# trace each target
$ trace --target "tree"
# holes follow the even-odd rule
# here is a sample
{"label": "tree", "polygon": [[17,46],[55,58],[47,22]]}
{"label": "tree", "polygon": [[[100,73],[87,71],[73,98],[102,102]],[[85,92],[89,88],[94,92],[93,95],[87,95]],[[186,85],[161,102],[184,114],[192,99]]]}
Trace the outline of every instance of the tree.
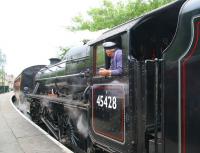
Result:
{"label": "tree", "polygon": [[83,15],[79,15],[75,16],[72,20],[73,21],[73,25],[68,27],[71,31],[86,30],[95,31],[107,28],[111,28],[141,15],[152,10],[168,3],[173,1],[175,0],[121,0],[116,3],[114,3],[110,0],[102,0],[102,2],[101,6],[94,8],[92,8],[87,11],[87,15],[90,19],[85,19]]}
{"label": "tree", "polygon": [[71,48],[67,47],[63,48],[65,47],[59,47],[59,55],[58,55],[60,59],[63,59],[65,55],[69,50]]}
{"label": "tree", "polygon": [[5,54],[2,53],[1,48],[0,50],[0,67],[4,66],[6,62],[6,58]]}
{"label": "tree", "polygon": [[2,86],[4,83],[5,76],[5,72],[4,67],[6,62],[6,58],[5,53],[4,55],[0,49],[0,81]]}
{"label": "tree", "polygon": [[[70,49],[70,47],[61,47],[60,45],[59,50],[59,51],[58,55],[59,53],[58,57],[61,59],[63,59],[65,55]],[[82,41],[83,45],[89,42],[91,40],[87,39],[83,39]]]}

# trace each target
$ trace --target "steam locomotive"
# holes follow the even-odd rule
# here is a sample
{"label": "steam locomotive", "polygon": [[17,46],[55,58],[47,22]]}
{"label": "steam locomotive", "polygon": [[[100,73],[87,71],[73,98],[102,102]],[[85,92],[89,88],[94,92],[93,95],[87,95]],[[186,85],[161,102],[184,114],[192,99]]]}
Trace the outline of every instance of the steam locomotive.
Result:
{"label": "steam locomotive", "polygon": [[[52,59],[52,64],[44,67],[33,75],[35,85],[27,95],[27,99],[30,104],[30,114],[33,121],[44,123],[55,138],[69,147],[75,152],[110,152],[133,153],[196,153],[200,152],[199,137],[200,139],[200,124],[198,123],[200,114],[200,96],[199,92],[200,86],[200,55],[200,44],[199,40],[200,32],[200,4],[199,0],[178,0],[163,7],[111,29],[104,33],[98,38],[85,45],[72,48],[67,52],[63,60]],[[118,76],[104,77],[98,75],[98,70],[103,67],[110,68],[110,60],[103,50],[102,44],[107,41],[117,42],[117,46],[123,50],[123,74]]]}

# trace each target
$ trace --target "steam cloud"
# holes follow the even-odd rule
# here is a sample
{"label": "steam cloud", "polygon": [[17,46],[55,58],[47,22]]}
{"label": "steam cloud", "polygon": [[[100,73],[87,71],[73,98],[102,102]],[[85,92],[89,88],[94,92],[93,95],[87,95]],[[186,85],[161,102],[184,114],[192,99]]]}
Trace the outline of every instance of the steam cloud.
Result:
{"label": "steam cloud", "polygon": [[85,118],[84,118],[82,114],[78,119],[77,126],[78,131],[86,138],[88,135],[88,125]]}

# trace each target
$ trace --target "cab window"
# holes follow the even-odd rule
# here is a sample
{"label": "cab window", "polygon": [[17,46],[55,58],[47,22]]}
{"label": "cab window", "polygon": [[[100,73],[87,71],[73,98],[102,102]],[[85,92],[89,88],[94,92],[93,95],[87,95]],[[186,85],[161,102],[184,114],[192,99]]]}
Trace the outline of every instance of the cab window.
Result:
{"label": "cab window", "polygon": [[98,45],[96,51],[96,67],[97,69],[101,68],[105,68],[105,52],[102,45]]}

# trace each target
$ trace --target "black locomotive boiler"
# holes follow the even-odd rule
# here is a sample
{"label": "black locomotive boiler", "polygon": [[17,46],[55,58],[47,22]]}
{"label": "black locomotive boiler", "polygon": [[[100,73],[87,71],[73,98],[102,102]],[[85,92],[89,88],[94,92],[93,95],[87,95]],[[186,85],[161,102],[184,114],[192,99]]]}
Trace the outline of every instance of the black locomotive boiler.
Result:
{"label": "black locomotive boiler", "polygon": [[[52,64],[41,69],[35,76],[35,86],[32,93],[27,96],[30,106],[30,112],[32,119],[36,122],[41,122],[45,124],[49,130],[58,140],[66,145],[76,152],[110,152],[133,153],[196,153],[200,152],[199,138],[200,136],[200,124],[197,122],[200,118],[200,105],[199,101],[200,77],[200,55],[199,57],[200,45],[199,39],[200,33],[200,4],[199,0],[189,0],[187,1],[179,0],[121,25],[109,30],[96,39],[85,45],[73,48],[69,50],[62,61]],[[108,41],[113,41],[117,43],[117,47],[122,48],[123,58],[123,74],[118,76],[104,77],[98,75],[99,68],[110,68],[110,60],[105,53],[102,44]]]}

